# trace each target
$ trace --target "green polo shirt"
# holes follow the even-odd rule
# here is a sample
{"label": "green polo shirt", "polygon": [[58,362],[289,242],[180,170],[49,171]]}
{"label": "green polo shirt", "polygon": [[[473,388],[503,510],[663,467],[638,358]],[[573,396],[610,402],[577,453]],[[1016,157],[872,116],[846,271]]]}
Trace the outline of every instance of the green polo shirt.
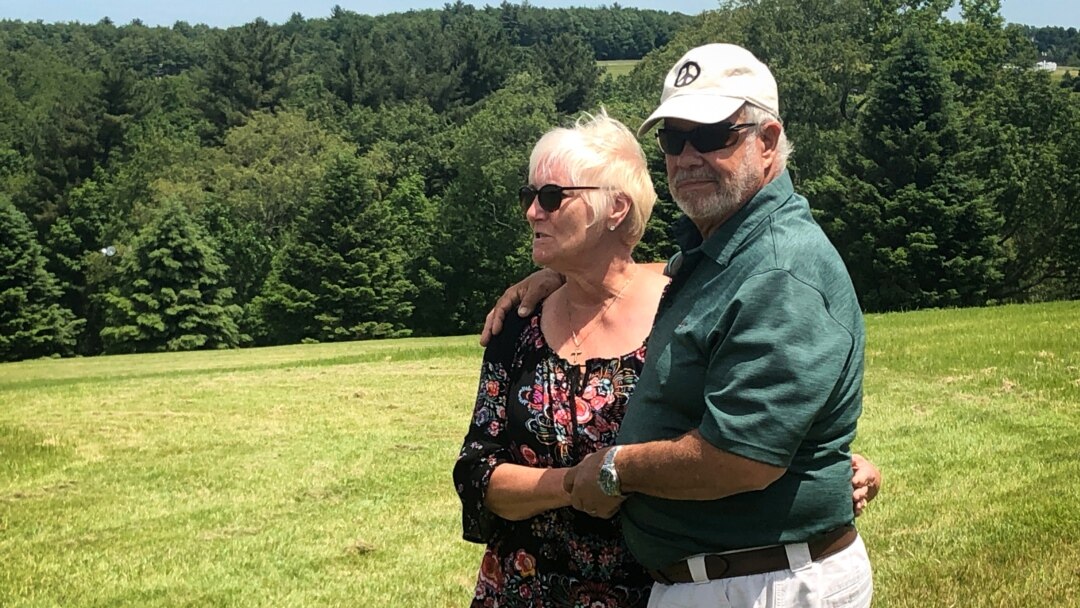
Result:
{"label": "green polo shirt", "polygon": [[682,250],[668,265],[673,280],[661,303],[648,344],[645,365],[617,438],[620,445],[675,438],[696,428],[714,447],[788,470],[768,488],[710,501],[669,500],[633,493],[621,507],[624,535],[635,557],[648,568],[658,568],[695,554],[802,541],[852,521],[850,446],[860,411],[865,337],[861,309],[842,259],[813,219],[806,199],[795,193],[787,171],[767,185],[705,241],[686,217],[676,231]]}

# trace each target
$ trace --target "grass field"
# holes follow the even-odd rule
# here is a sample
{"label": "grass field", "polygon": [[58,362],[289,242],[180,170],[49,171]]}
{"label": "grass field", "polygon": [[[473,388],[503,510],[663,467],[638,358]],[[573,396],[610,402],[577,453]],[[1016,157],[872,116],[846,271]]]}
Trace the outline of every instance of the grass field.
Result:
{"label": "grass field", "polygon": [[640,60],[608,60],[606,61],[598,61],[597,64],[604,69],[606,73],[610,74],[614,77],[623,76],[630,73]]}
{"label": "grass field", "polygon": [[1066,72],[1070,73],[1075,78],[1080,72],[1080,68],[1076,67],[1066,66],[1058,66],[1056,70],[1052,73],[1052,77],[1055,81],[1059,80],[1063,77]]}
{"label": "grass field", "polygon": [[[480,352],[474,336],[210,352],[35,361],[0,365],[0,606],[296,606],[463,606],[469,597],[481,548],[460,541],[459,508],[449,474],[471,411]],[[1080,302],[868,316],[866,406],[856,447],[876,461],[886,476],[885,489],[859,523],[875,565],[876,607],[1054,607],[1080,605]]]}

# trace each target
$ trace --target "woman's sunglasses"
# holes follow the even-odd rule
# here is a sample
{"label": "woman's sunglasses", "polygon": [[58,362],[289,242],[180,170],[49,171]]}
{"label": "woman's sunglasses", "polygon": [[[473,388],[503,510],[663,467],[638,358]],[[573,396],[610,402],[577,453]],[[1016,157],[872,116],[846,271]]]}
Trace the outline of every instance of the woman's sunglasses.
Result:
{"label": "woman's sunglasses", "polygon": [[657,132],[657,140],[662,151],[668,155],[678,155],[682,153],[687,142],[691,143],[699,153],[707,153],[726,148],[735,144],[738,139],[738,132],[749,127],[756,126],[757,123],[744,123],[736,124],[725,122],[703,125],[688,131],[683,131],[660,128]]}
{"label": "woman's sunglasses", "polygon": [[561,186],[553,184],[548,184],[537,189],[530,185],[523,186],[519,191],[519,201],[523,211],[527,212],[534,198],[538,198],[541,208],[548,213],[556,212],[561,206],[562,201],[568,196],[567,191],[576,190],[594,190],[602,188],[593,186]]}

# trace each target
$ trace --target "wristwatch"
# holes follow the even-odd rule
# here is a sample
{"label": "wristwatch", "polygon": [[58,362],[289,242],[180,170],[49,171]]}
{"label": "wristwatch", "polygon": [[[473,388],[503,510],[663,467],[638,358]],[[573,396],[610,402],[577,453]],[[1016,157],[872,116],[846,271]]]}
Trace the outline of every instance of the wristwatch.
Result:
{"label": "wristwatch", "polygon": [[609,497],[622,496],[620,482],[618,473],[615,467],[615,456],[622,446],[615,446],[606,453],[601,467],[599,473],[598,483],[602,492]]}

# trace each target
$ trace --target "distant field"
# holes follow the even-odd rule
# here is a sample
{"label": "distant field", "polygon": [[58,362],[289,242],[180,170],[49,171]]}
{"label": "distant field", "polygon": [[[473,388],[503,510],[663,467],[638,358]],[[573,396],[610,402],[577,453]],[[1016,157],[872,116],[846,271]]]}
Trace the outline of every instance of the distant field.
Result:
{"label": "distant field", "polygon": [[1066,72],[1070,72],[1073,77],[1077,76],[1080,71],[1080,67],[1063,66],[1059,66],[1053,73],[1053,77],[1056,79],[1061,79]]}
{"label": "distant field", "polygon": [[623,76],[630,73],[639,60],[611,60],[607,61],[599,61],[597,62],[606,72],[614,77]]}
{"label": "distant field", "polygon": [[[630,73],[634,67],[640,60],[613,60],[609,61],[597,61],[597,64],[603,68],[605,72],[615,77],[623,76]],[[1070,72],[1074,76],[1080,75],[1080,67],[1064,66],[1059,66],[1052,74],[1053,79],[1060,79],[1066,72]]]}
{"label": "distant field", "polygon": [[[206,352],[33,361],[0,365],[0,607],[204,607],[459,607],[467,604],[481,549],[460,540],[459,506],[449,475],[471,412],[481,350],[472,336]],[[1076,606],[1080,583],[1080,302],[869,316],[865,409],[856,446],[884,469],[885,490],[859,522],[875,567],[875,608]]]}

